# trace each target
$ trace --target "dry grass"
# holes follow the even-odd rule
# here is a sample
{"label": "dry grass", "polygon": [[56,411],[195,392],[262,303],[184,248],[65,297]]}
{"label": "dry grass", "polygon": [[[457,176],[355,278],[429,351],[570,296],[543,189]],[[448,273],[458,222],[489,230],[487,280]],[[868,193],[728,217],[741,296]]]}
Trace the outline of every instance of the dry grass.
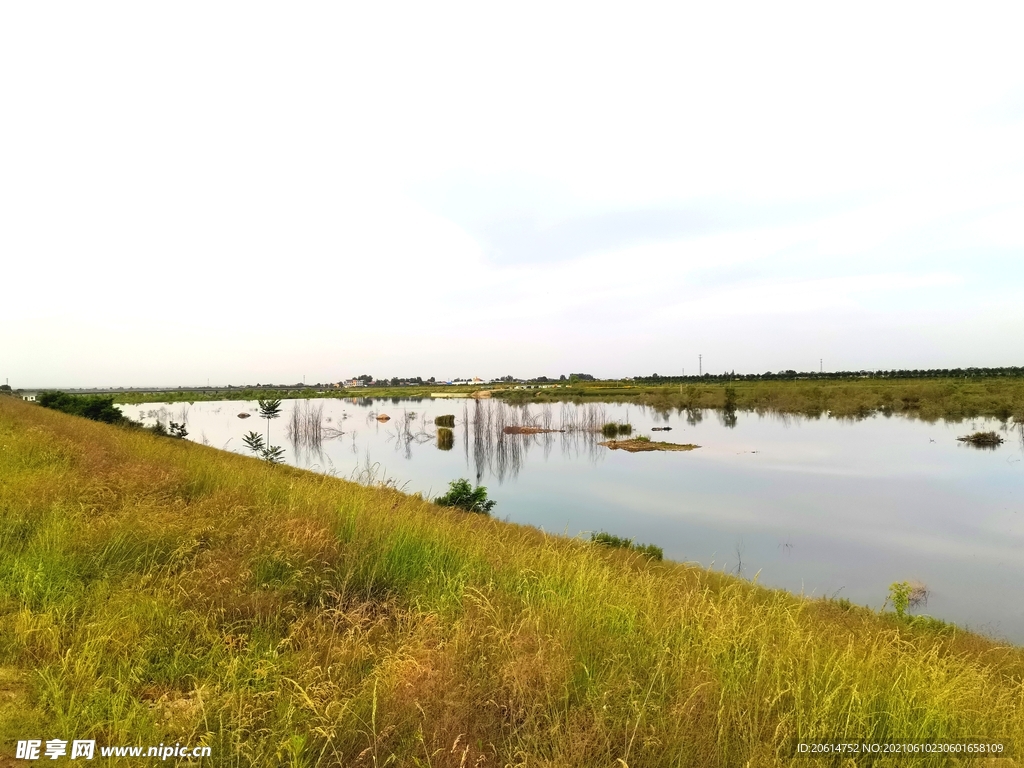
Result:
{"label": "dry grass", "polygon": [[95,738],[102,744],[201,743],[213,746],[212,765],[479,766],[786,766],[793,737],[912,738],[984,736],[1024,749],[1024,651],[943,625],[885,615],[835,602],[806,600],[716,573],[559,537],[480,516],[440,509],[416,497],[261,462],[197,445],[89,422],[9,399],[0,399],[0,692],[18,703],[15,726],[0,723],[0,754],[13,754],[13,738]]}

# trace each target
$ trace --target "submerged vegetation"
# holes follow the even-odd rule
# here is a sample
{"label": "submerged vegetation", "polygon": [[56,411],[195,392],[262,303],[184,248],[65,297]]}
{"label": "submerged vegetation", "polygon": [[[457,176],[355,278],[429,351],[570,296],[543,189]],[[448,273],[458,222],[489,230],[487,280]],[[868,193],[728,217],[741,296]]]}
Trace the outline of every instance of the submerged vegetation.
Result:
{"label": "submerged vegetation", "polygon": [[984,432],[980,431],[969,435],[958,437],[958,441],[964,442],[975,446],[988,447],[995,447],[1003,443],[1003,438],[997,433],[993,431]]}
{"label": "submerged vegetation", "polygon": [[632,432],[632,425],[627,423],[620,423],[610,422],[603,425],[601,429],[601,434],[606,437],[613,438],[619,435],[630,435]]}
{"label": "submerged vegetation", "polygon": [[[789,766],[795,739],[827,738],[880,740],[981,738],[1002,742],[1011,755],[1024,752],[1024,650],[944,625],[764,588],[734,576],[558,536],[437,505],[386,487],[368,487],[140,431],[87,421],[4,397],[0,407],[0,743],[8,756],[27,734],[64,734],[105,744],[183,744],[212,746],[211,765],[599,766]],[[946,765],[945,756],[927,756],[914,765]],[[831,758],[810,757],[801,766],[833,765]],[[903,760],[881,756],[873,765],[903,765]]]}

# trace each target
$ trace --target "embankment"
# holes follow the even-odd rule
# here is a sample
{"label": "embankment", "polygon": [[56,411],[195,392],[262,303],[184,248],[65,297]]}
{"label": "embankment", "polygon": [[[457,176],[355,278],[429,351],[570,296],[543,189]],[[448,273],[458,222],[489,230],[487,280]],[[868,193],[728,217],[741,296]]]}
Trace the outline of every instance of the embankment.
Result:
{"label": "embankment", "polygon": [[[0,397],[0,679],[5,680],[0,752],[13,757],[16,738],[96,739],[99,744],[209,744],[212,765],[681,766],[787,765],[794,738],[911,739],[977,737],[1000,739],[1024,756],[1024,651],[927,620],[901,620],[841,602],[808,600],[715,573],[434,506],[416,497],[265,463],[187,442],[89,421]],[[937,757],[915,765],[946,765]]]}

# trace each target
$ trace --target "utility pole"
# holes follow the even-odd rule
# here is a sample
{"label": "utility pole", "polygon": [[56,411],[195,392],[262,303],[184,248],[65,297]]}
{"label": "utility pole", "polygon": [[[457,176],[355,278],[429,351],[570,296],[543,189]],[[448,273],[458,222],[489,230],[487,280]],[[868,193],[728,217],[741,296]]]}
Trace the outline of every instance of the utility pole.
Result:
{"label": "utility pole", "polygon": [[702,376],[702,355],[700,354],[698,355],[699,361],[699,376]]}
{"label": "utility pole", "polygon": [[820,361],[820,373],[823,373],[823,358],[821,358]]}

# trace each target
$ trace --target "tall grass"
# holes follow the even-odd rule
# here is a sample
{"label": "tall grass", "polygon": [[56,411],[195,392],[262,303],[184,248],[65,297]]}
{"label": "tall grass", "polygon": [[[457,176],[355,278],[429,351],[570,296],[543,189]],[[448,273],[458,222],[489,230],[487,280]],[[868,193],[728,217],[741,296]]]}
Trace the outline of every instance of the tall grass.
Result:
{"label": "tall grass", "polygon": [[[102,744],[210,744],[213,765],[648,766],[789,765],[793,738],[919,739],[976,736],[1004,740],[1019,756],[1024,745],[1024,652],[954,628],[823,600],[808,600],[717,573],[447,509],[385,487],[370,488],[181,441],[168,441],[0,397],[0,707],[0,751],[11,756],[16,738],[95,738]],[[946,765],[936,756],[914,764]],[[835,764],[808,758],[800,766]],[[883,757],[874,765],[905,765]]]}

